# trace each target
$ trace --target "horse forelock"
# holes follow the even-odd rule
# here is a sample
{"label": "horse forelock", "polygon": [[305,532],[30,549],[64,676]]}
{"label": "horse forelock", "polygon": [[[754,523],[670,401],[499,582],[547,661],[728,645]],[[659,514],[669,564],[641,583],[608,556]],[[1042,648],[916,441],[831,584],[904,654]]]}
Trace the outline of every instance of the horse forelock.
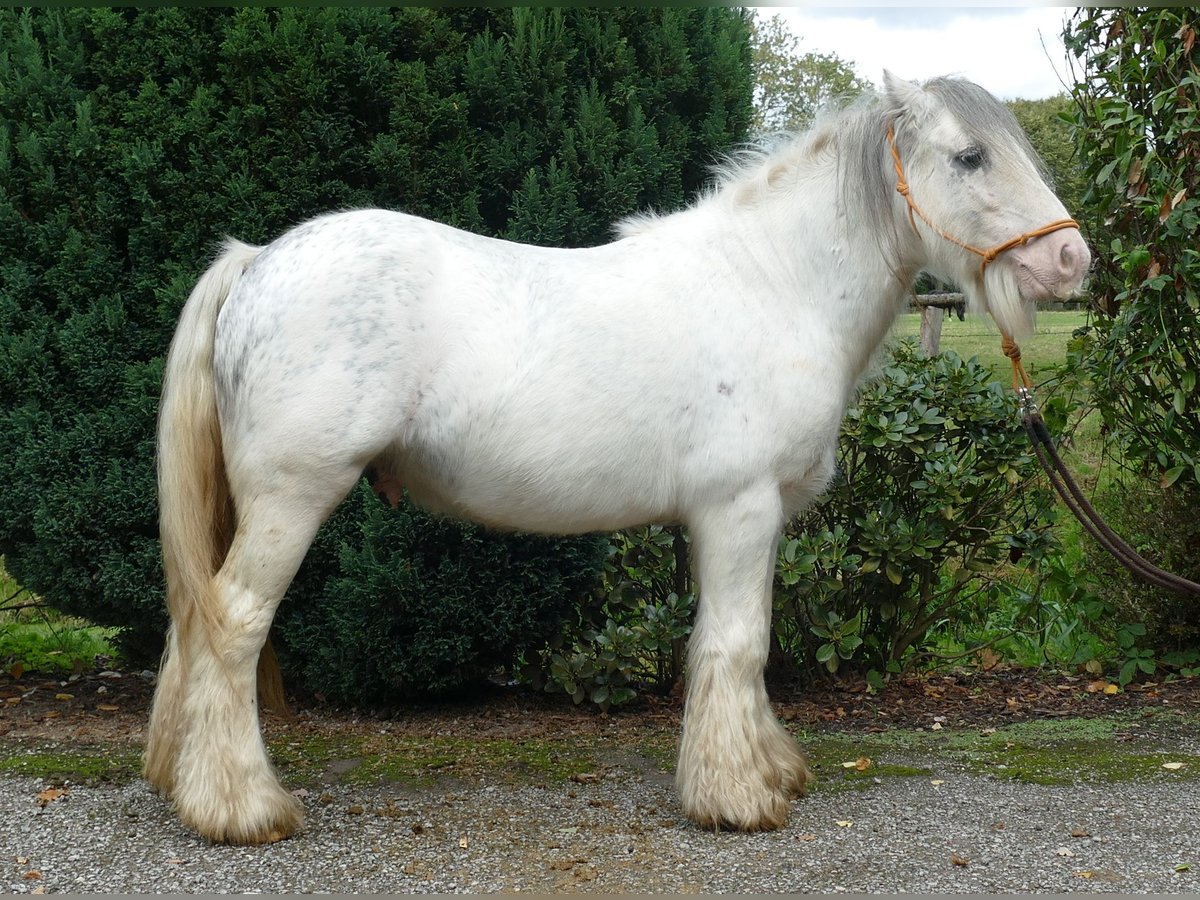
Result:
{"label": "horse forelock", "polygon": [[1021,127],[1011,109],[979,85],[961,78],[941,77],[926,82],[923,86],[959,124],[970,141],[989,150],[998,156],[1024,157],[1032,163],[1043,181],[1050,183],[1049,171]]}

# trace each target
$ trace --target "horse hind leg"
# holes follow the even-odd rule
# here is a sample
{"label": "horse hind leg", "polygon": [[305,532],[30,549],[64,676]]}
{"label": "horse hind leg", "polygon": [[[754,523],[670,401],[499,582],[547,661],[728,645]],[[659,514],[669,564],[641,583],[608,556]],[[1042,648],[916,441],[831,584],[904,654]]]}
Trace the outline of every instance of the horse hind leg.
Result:
{"label": "horse hind leg", "polygon": [[812,777],[803,752],[770,710],[763,677],[770,644],[773,575],[782,516],[778,492],[769,486],[759,491],[749,491],[728,504],[707,511],[689,521],[700,597],[696,623],[688,645],[687,695],[676,777],[677,788],[686,816],[701,826],[752,831],[779,828],[787,822],[791,798],[803,794]]}
{"label": "horse hind leg", "polygon": [[[179,648],[188,662],[182,693],[180,743],[171,779],[172,800],[181,821],[212,841],[237,844],[267,843],[285,838],[299,829],[303,818],[300,803],[282,787],[270,761],[259,728],[256,685],[257,663],[276,609],[321,522],[345,492],[313,478],[302,490],[242,493],[254,498],[238,511],[238,528],[226,559],[212,582],[210,610],[189,631],[189,646]],[[347,473],[346,490],[358,474]]]}

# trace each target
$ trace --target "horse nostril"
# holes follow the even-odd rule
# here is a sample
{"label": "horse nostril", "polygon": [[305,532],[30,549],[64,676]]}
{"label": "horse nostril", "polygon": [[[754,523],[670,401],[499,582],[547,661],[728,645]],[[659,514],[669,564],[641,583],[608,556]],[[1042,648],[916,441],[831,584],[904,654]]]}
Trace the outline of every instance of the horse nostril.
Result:
{"label": "horse nostril", "polygon": [[1062,247],[1060,255],[1060,260],[1063,270],[1070,271],[1074,269],[1077,255],[1071,243],[1067,242]]}
{"label": "horse nostril", "polygon": [[1079,242],[1069,240],[1063,243],[1060,252],[1060,261],[1061,271],[1065,274],[1071,275],[1085,271],[1089,263],[1086,246]]}

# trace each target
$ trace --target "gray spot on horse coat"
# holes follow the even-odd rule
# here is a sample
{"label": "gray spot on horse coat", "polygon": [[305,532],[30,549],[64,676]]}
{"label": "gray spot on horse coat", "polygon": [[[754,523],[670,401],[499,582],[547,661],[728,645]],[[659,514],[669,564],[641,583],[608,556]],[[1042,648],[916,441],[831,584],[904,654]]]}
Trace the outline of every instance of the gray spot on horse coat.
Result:
{"label": "gray spot on horse coat", "polygon": [[734,390],[733,386],[724,382],[719,382],[717,392],[725,396],[731,396]]}

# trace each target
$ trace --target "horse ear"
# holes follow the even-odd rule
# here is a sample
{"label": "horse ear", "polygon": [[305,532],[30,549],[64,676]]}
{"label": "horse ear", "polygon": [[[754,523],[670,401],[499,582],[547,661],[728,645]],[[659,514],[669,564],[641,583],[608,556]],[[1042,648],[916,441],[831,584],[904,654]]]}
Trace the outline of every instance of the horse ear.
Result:
{"label": "horse ear", "polygon": [[927,108],[929,100],[927,93],[917,84],[897,77],[891,71],[884,69],[883,79],[887,103],[894,115],[898,115],[902,113],[915,113]]}

